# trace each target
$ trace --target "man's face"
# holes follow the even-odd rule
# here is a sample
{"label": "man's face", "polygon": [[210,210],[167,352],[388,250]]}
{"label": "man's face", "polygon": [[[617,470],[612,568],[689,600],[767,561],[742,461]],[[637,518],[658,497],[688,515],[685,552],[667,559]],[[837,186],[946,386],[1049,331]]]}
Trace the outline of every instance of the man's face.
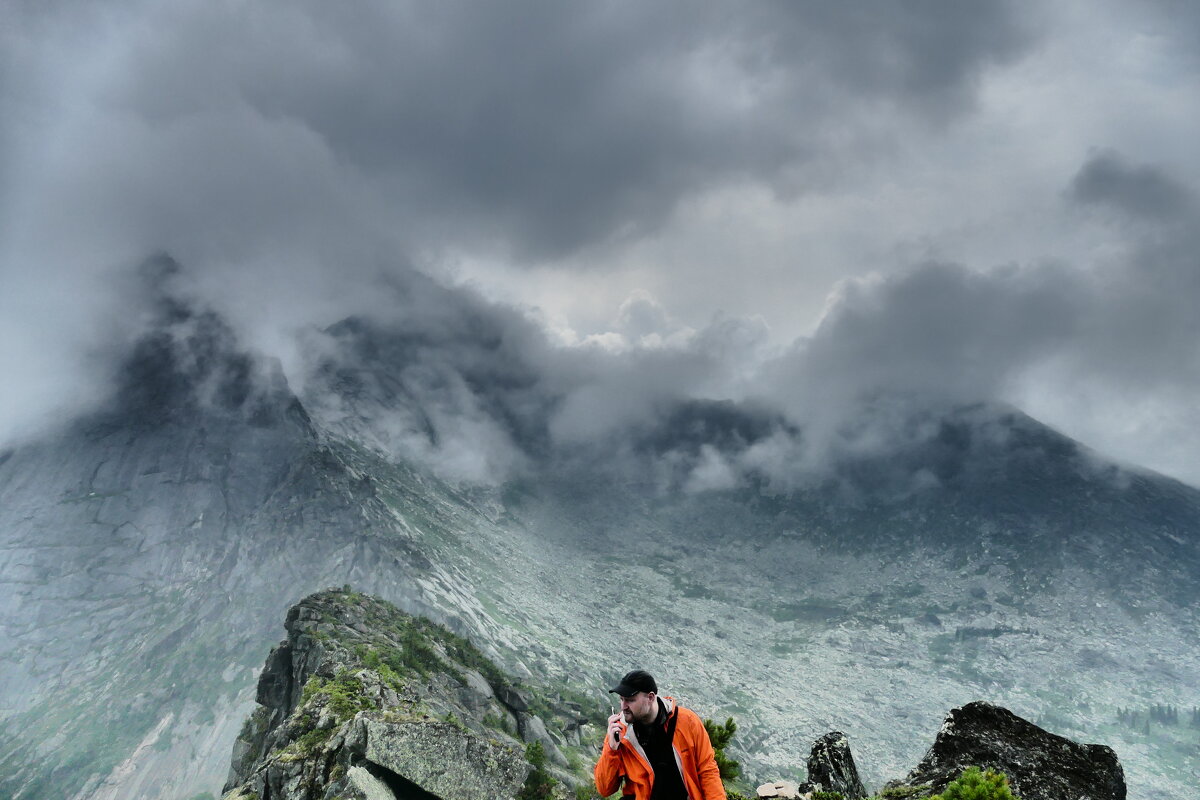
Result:
{"label": "man's face", "polygon": [[652,723],[657,716],[658,711],[655,693],[640,692],[632,696],[620,698],[622,714],[626,722],[636,721],[645,724]]}

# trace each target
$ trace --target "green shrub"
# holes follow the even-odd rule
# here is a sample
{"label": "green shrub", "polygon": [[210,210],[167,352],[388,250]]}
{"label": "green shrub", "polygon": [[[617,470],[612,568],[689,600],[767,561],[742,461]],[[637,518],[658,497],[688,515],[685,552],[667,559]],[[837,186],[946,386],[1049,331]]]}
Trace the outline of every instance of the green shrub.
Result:
{"label": "green shrub", "polygon": [[810,800],[844,800],[843,796],[840,792],[831,791],[817,790],[811,794]]}
{"label": "green shrub", "polygon": [[1002,773],[988,769],[985,773],[978,767],[969,767],[959,777],[949,784],[941,795],[936,796],[936,800],[1017,800],[1009,789],[1007,777]]}
{"label": "green shrub", "polygon": [[521,791],[517,796],[517,800],[542,800],[551,796],[551,792],[557,781],[551,776],[546,768],[546,756],[544,748],[541,742],[531,742],[526,747],[526,759],[534,768],[529,774]]}
{"label": "green shrub", "polygon": [[713,747],[715,759],[723,782],[735,781],[741,774],[740,763],[725,754],[725,750],[737,729],[736,723],[731,716],[723,725],[716,723],[710,719],[705,719],[703,723]]}

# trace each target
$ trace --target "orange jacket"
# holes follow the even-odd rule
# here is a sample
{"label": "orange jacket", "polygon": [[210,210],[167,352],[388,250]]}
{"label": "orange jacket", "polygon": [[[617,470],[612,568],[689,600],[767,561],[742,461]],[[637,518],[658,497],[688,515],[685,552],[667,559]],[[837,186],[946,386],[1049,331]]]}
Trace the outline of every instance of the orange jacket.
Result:
{"label": "orange jacket", "polygon": [[[689,800],[725,800],[726,796],[708,735],[699,717],[690,710],[676,705],[671,697],[661,698],[668,713],[668,725],[672,714],[677,717],[672,744],[688,795]],[[594,770],[595,785],[600,795],[606,797],[620,788],[623,776],[625,782],[624,791],[626,795],[632,793],[636,800],[649,800],[654,778],[652,769],[631,725],[622,722],[621,744],[615,751],[606,740],[602,746],[602,752]]]}

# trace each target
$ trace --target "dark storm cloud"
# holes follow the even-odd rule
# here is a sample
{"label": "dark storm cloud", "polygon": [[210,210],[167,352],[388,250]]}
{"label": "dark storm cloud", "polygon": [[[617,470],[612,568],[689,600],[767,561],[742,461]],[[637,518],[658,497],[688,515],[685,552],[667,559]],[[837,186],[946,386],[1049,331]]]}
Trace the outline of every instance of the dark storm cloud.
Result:
{"label": "dark storm cloud", "polygon": [[487,258],[563,256],[597,242],[655,232],[681,201],[731,182],[756,181],[788,193],[837,180],[841,169],[903,136],[955,118],[971,107],[974,86],[990,65],[1016,56],[1030,40],[1016,5],[1000,1],[966,14],[935,4],[764,3],[730,9],[682,3],[430,3],[367,1],[352,9],[311,0],[293,3],[22,3],[5,5],[0,34],[0,333],[0,368],[28,389],[0,405],[0,438],[14,434],[47,407],[45,396],[87,398],[105,394],[91,347],[109,319],[137,323],[116,287],[120,274],[156,251],[174,255],[239,328],[257,340],[313,322],[324,326],[369,304],[374,274],[415,254],[434,259],[446,248]]}
{"label": "dark storm cloud", "polygon": [[1128,163],[1115,151],[1103,151],[1093,155],[1075,176],[1071,184],[1069,194],[1074,201],[1085,206],[1103,206],[1141,220],[1171,222],[1187,216],[1192,212],[1193,198],[1186,188],[1160,169],[1149,165],[1134,165]]}
{"label": "dark storm cloud", "polygon": [[834,308],[813,336],[801,346],[804,369],[819,377],[827,389],[813,388],[822,395],[847,392],[846,400],[884,390],[906,393],[931,391],[946,399],[967,402],[995,396],[1013,371],[1074,336],[1090,294],[1080,276],[1056,267],[1003,268],[980,274],[955,264],[931,263],[890,279],[874,281],[852,281],[844,286]]}
{"label": "dark storm cloud", "polygon": [[[314,0],[287,4],[30,4],[5,18],[0,86],[0,237],[2,370],[23,388],[0,406],[3,440],[52,397],[102,398],[105,387],[88,349],[111,318],[125,343],[148,324],[114,277],[152,252],[167,251],[182,263],[192,295],[213,307],[249,347],[282,357],[287,378],[331,420],[454,477],[491,481],[579,452],[653,456],[685,477],[675,482],[695,490],[734,486],[752,471],[781,478],[817,469],[832,447],[869,448],[908,428],[877,400],[886,393],[954,404],[1005,398],[1039,364],[1125,386],[1143,380],[1181,391],[1195,384],[1195,236],[1181,223],[1195,215],[1195,201],[1165,173],[1102,151],[1085,164],[1066,193],[1077,207],[1114,209],[1125,219],[1123,264],[1094,274],[1060,265],[987,270],[934,262],[885,278],[846,282],[814,335],[760,371],[762,324],[725,318],[692,332],[649,294],[627,299],[611,329],[580,345],[560,346],[520,311],[418,275],[409,265],[450,252],[497,260],[565,257],[598,243],[659,232],[676,207],[710,191],[749,181],[787,196],[839,186],[858,165],[938,136],[974,109],[988,71],[1035,48],[1036,10],[1013,3],[758,3],[727,8],[668,3],[359,3],[352,13]],[[845,426],[863,407],[877,408],[875,427]],[[376,420],[357,410],[368,400],[384,410]]]}
{"label": "dark storm cloud", "polygon": [[[655,229],[681,198],[731,180],[757,180],[796,192],[814,158],[822,169],[900,131],[950,119],[971,106],[976,80],[989,65],[1015,56],[1030,40],[1017,7],[1001,2],[961,10],[945,3],[763,3],[731,9],[672,3],[613,2],[581,5],[528,0],[505,4],[367,2],[350,12],[318,2],[271,5],[188,4],[101,15],[97,39],[110,36],[103,65],[86,78],[98,110],[133,122],[128,147],[164,148],[205,172],[168,172],[171,189],[192,182],[225,186],[229,208],[253,221],[308,194],[331,199],[307,178],[349,187],[359,202],[372,202],[411,239],[505,245],[526,256],[561,255],[611,235],[631,236]],[[100,176],[118,203],[149,192],[156,208],[165,187],[124,180],[119,172]],[[54,19],[49,29],[70,29],[70,19]],[[331,175],[312,174],[328,162]]]}
{"label": "dark storm cloud", "polygon": [[1200,213],[1194,191],[1158,167],[1131,161],[1118,152],[1107,151],[1091,156],[1072,181],[1069,196],[1082,207],[1099,207],[1115,214],[1125,230],[1124,247],[1114,266],[1092,282],[1097,301],[1071,361],[1079,375],[1105,375],[1117,378],[1123,387],[1137,387],[1143,391],[1191,392],[1200,387],[1200,316],[1195,313],[1200,290]]}
{"label": "dark storm cloud", "polygon": [[[731,489],[756,481],[784,491],[827,480],[849,464],[894,495],[931,488],[939,482],[920,454],[937,453],[941,415],[955,415],[987,440],[1005,435],[989,412],[960,413],[965,406],[1015,400],[1029,371],[1052,364],[1061,388],[1081,378],[1105,385],[1190,394],[1200,388],[1200,331],[1192,303],[1200,293],[1195,265],[1196,225],[1148,226],[1144,238],[1133,232],[1128,256],[1102,278],[1063,263],[979,270],[936,261],[890,276],[846,281],[816,331],[781,357],[762,363],[763,330],[750,321],[719,319],[701,330],[665,338],[655,335],[671,324],[666,312],[648,297],[632,298],[615,320],[633,338],[567,346],[554,343],[543,327],[524,313],[463,287],[448,287],[410,268],[390,268],[373,282],[376,302],[370,311],[323,329],[309,328],[288,378],[322,426],[357,438],[399,459],[414,460],[451,479],[483,484],[580,468],[688,491]],[[169,307],[193,308],[175,319],[210,320],[194,285],[172,270]],[[223,335],[230,365],[249,364],[242,345]],[[248,381],[250,370],[211,372]],[[880,455],[910,453],[908,460]]]}
{"label": "dark storm cloud", "polygon": [[774,398],[807,428],[808,445],[825,459],[840,452],[895,450],[932,431],[909,425],[914,413],[981,402],[1029,403],[1042,394],[1074,398],[1083,406],[1090,392],[1106,397],[1153,398],[1171,407],[1200,390],[1200,317],[1194,312],[1200,293],[1200,215],[1188,189],[1149,166],[1130,163],[1115,152],[1090,157],[1071,183],[1067,196],[1075,203],[1100,203],[1119,212],[1123,248],[1097,266],[1045,263],[980,271],[952,263],[929,263],[903,273],[844,282],[815,333],[765,370]]}
{"label": "dark storm cloud", "polygon": [[936,433],[936,429],[912,425],[912,417],[932,410],[943,412],[973,403],[1003,400],[1023,370],[1077,342],[1095,301],[1083,277],[1062,267],[1003,268],[980,273],[956,264],[930,263],[892,277],[846,282],[813,337],[796,343],[791,352],[764,370],[771,393],[793,419],[805,421],[809,452],[802,454],[806,469],[818,471],[839,454],[886,453],[912,444],[914,439]]}

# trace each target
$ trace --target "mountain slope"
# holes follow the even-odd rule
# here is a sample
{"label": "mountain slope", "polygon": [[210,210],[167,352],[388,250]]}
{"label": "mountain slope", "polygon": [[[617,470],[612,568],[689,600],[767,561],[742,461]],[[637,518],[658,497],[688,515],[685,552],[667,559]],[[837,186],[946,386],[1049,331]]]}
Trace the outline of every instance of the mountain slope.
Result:
{"label": "mountain slope", "polygon": [[[739,718],[739,754],[751,774],[789,775],[814,737],[833,728],[848,732],[876,782],[917,761],[913,733],[935,729],[945,708],[984,696],[1071,738],[1112,742],[1126,765],[1133,793],[1178,798],[1196,768],[1200,730],[1146,721],[1153,706],[1200,706],[1198,629],[1200,492],[1158,476],[1115,467],[1016,411],[981,406],[917,414],[899,445],[845,453],[825,474],[780,486],[766,474],[703,492],[679,477],[713,454],[746,451],[776,435],[804,437],[764,409],[731,403],[684,404],[612,444],[613,452],[555,450],[541,418],[553,405],[529,399],[534,378],[510,385],[504,402],[471,401],[471,381],[452,386],[461,403],[503,415],[528,467],[501,487],[450,485],[405,454],[394,423],[432,414],[396,374],[412,380],[413,345],[390,343],[387,327],[356,320],[328,334],[339,340],[298,397],[271,363],[247,353],[220,319],[170,300],[128,361],[111,407],[50,437],[0,456],[0,714],[0,792],[19,798],[189,798],[224,782],[228,749],[252,700],[252,679],[275,636],[271,623],[300,596],[347,582],[464,633],[515,674],[545,676],[602,691],[607,681],[636,664],[654,671],[668,690],[708,716]],[[489,362],[472,357],[482,386]]]}

